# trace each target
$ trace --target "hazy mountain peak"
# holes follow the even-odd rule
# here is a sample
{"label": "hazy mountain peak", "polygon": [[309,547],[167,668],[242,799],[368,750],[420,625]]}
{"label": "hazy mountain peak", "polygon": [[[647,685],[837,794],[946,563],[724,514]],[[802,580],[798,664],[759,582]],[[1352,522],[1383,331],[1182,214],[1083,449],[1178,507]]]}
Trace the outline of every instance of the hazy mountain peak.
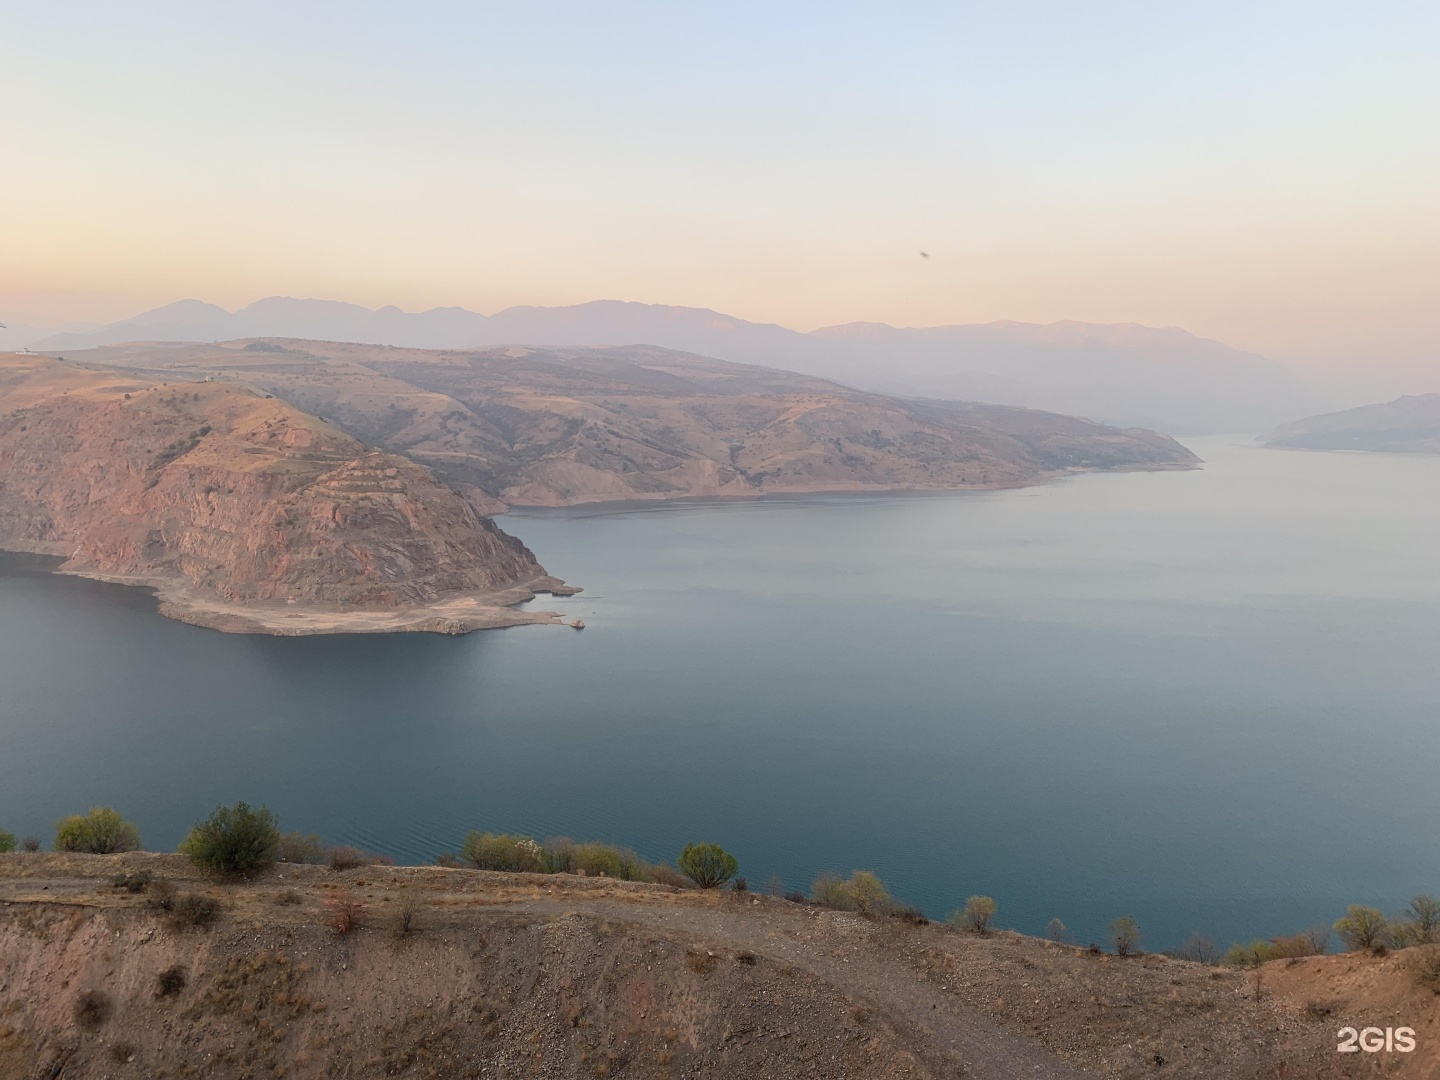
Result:
{"label": "hazy mountain peak", "polygon": [[977,324],[898,328],[879,322],[857,322],[801,333],[776,324],[751,322],[713,309],[606,299],[562,307],[515,305],[488,317],[456,306],[410,314],[392,305],[376,310],[341,301],[270,296],[232,313],[196,300],[181,301],[90,333],[51,334],[31,347],[59,351],[145,340],[211,342],[256,337],[276,337],[424,348],[472,348],[496,345],[612,347],[644,344],[732,361],[784,369],[896,395],[985,401],[1079,415],[1103,422],[1150,427],[1181,434],[1223,430],[1255,432],[1326,406],[1280,366],[1260,356],[1196,336],[1178,327],[1150,327],[1134,323],[1101,324],[1069,319],[1043,325],[1006,320]]}
{"label": "hazy mountain peak", "polygon": [[178,301],[138,314],[125,322],[135,326],[150,326],[192,319],[226,317],[231,313],[216,305],[192,298]]}

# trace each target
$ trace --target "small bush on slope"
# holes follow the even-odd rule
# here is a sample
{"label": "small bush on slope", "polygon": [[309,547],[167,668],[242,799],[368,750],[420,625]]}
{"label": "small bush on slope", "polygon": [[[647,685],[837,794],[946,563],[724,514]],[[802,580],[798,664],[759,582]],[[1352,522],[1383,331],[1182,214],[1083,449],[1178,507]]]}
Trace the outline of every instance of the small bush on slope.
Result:
{"label": "small bush on slope", "polygon": [[265,807],[255,810],[242,800],[233,807],[220,806],[206,819],[194,826],[180,846],[180,851],[198,865],[215,872],[232,875],[251,874],[274,863],[280,844],[280,836],[274,815]]}
{"label": "small bush on slope", "polygon": [[734,877],[738,870],[738,862],[735,857],[716,844],[704,842],[687,844],[676,862],[680,871],[703,890],[718,887]]}
{"label": "small bush on slope", "polygon": [[56,851],[108,854],[138,850],[141,846],[140,834],[135,824],[124,820],[116,810],[106,807],[91,808],[87,815],[73,815],[58,822],[55,846]]}

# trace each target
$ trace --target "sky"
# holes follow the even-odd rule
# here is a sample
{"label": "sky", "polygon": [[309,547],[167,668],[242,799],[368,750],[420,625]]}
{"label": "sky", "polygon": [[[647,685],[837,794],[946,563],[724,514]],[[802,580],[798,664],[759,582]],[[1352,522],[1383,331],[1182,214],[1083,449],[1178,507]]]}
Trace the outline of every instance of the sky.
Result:
{"label": "sky", "polygon": [[606,298],[699,306],[801,329],[864,319],[902,325],[1061,319],[1175,325],[1315,371],[1440,367],[1440,4],[1284,2],[688,3],[24,3],[0,1],[0,322],[110,321],[187,296],[234,308],[269,294],[320,297],[416,310],[452,303],[488,313],[515,304],[564,304]]}

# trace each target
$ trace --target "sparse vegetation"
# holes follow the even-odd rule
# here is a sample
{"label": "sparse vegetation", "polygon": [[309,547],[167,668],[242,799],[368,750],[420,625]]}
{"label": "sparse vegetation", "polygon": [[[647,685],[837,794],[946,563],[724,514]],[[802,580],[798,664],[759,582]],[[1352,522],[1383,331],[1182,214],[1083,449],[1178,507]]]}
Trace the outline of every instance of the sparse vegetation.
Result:
{"label": "sparse vegetation", "polygon": [[1409,963],[1417,981],[1422,985],[1440,995],[1440,944],[1430,944],[1413,949]]}
{"label": "sparse vegetation", "polygon": [[350,892],[341,892],[331,897],[327,902],[330,914],[330,927],[340,936],[347,936],[359,928],[364,912],[364,905]]}
{"label": "sparse vegetation", "polygon": [[1333,929],[1349,951],[1372,950],[1383,948],[1388,944],[1390,931],[1389,922],[1379,910],[1361,905],[1350,905],[1345,916],[1335,922]]}
{"label": "sparse vegetation", "polygon": [[102,1026],[112,1013],[112,1004],[109,995],[102,990],[89,988],[78,995],[73,1008],[75,1023],[83,1029],[92,1031]]}
{"label": "sparse vegetation", "polygon": [[471,867],[484,870],[518,872],[542,872],[545,868],[542,846],[529,837],[506,834],[495,834],[470,831],[461,844],[460,858]]}
{"label": "sparse vegetation", "polygon": [[39,851],[41,846],[40,840],[36,837],[32,836],[26,836],[20,842],[21,850],[27,853],[34,853]]}
{"label": "sparse vegetation", "polygon": [[1257,940],[1247,944],[1235,943],[1230,946],[1221,959],[1221,963],[1230,966],[1252,966],[1267,962],[1275,958],[1273,946],[1268,940]]}
{"label": "sparse vegetation", "polygon": [[57,825],[55,847],[57,851],[99,854],[110,854],[138,850],[142,847],[139,831],[135,824],[124,820],[115,809],[97,806],[84,815],[75,815],[62,819]]}
{"label": "sparse vegetation", "polygon": [[1175,954],[1178,958],[1207,965],[1214,965],[1219,961],[1220,955],[1217,947],[1212,940],[1197,930],[1182,944]]}
{"label": "sparse vegetation", "polygon": [[998,909],[996,902],[990,897],[977,895],[969,897],[962,911],[955,913],[958,917],[953,920],[952,925],[959,925],[973,933],[984,935],[990,932],[994,917]]}
{"label": "sparse vegetation", "polygon": [[833,874],[823,874],[817,877],[812,885],[812,895],[815,902],[836,910],[857,912],[874,915],[888,913],[893,902],[885,886],[873,872],[853,870],[848,880]]}
{"label": "sparse vegetation", "polygon": [[0,853],[8,853],[16,850],[16,838],[14,834],[0,828]]}
{"label": "sparse vegetation", "polygon": [[406,888],[401,893],[393,915],[393,929],[397,937],[405,937],[417,929],[421,906],[420,897],[414,888]]}
{"label": "sparse vegetation", "polygon": [[153,879],[147,889],[147,898],[149,906],[154,909],[166,913],[173,912],[177,893],[173,884],[165,879]]}
{"label": "sparse vegetation", "polygon": [[157,975],[157,982],[155,994],[156,998],[162,998],[176,995],[187,985],[187,978],[185,968],[179,965],[174,965]]}
{"label": "sparse vegetation", "polygon": [[114,887],[134,894],[142,893],[146,891],[153,881],[153,873],[147,870],[123,873],[116,876],[113,880]]}
{"label": "sparse vegetation", "polygon": [[275,816],[266,808],[253,809],[242,800],[233,807],[219,806],[209,817],[192,828],[178,849],[197,865],[218,873],[230,875],[245,875],[252,874],[272,864],[279,850],[280,838]]}
{"label": "sparse vegetation", "polygon": [[1127,915],[1116,919],[1110,924],[1109,929],[1112,942],[1117,956],[1124,957],[1129,956],[1138,952],[1141,936],[1140,930],[1136,921],[1133,916]]}
{"label": "sparse vegetation", "polygon": [[687,844],[677,860],[677,865],[683,874],[702,889],[716,888],[734,877],[738,870],[738,860],[718,845],[707,842]]}
{"label": "sparse vegetation", "polygon": [[1329,942],[1329,932],[1320,927],[1292,935],[1273,937],[1270,942],[1273,959],[1283,959],[1322,955],[1327,951]]}
{"label": "sparse vegetation", "polygon": [[1402,914],[1401,920],[1397,928],[1397,937],[1402,938],[1405,944],[1417,945],[1440,944],[1440,898],[1422,893],[1411,900]]}
{"label": "sparse vegetation", "polygon": [[277,852],[277,861],[292,864],[323,864],[326,860],[326,853],[322,839],[316,834],[287,833],[280,836]]}
{"label": "sparse vegetation", "polygon": [[221,905],[215,898],[201,894],[187,893],[175,897],[170,909],[172,925],[178,929],[202,929],[207,928],[217,921],[221,912]]}

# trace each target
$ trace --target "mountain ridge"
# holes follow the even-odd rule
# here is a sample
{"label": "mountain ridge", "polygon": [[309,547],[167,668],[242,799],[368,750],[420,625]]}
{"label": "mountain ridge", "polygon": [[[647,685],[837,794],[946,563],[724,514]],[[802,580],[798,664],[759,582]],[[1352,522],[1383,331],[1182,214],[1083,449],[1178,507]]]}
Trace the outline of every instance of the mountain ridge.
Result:
{"label": "mountain ridge", "polygon": [[1070,414],[1123,426],[1144,426],[1179,434],[1264,430],[1326,404],[1293,375],[1271,360],[1174,327],[1086,323],[1071,319],[1044,325],[1004,320],[980,324],[898,328],[881,323],[845,323],[804,333],[773,323],[752,322],[706,308],[601,300],[561,307],[515,305],[488,316],[459,307],[439,307],[412,314],[391,306],[373,310],[347,302],[272,296],[231,312],[199,301],[181,301],[93,331],[60,333],[25,342],[32,349],[56,353],[136,341],[213,341],[276,337],[439,349],[518,345],[557,347],[653,346],[824,377],[863,389],[909,396],[976,400]]}

